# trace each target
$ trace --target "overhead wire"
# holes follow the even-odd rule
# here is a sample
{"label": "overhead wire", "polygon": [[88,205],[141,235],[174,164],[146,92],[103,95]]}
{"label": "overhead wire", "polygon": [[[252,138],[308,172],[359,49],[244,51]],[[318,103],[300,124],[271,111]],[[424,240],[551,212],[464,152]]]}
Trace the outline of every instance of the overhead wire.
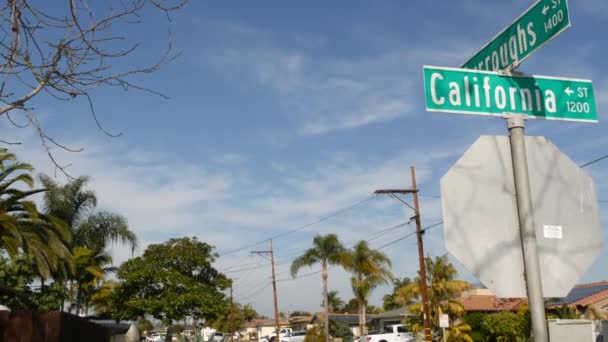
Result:
{"label": "overhead wire", "polygon": [[[277,282],[292,281],[318,274],[322,272],[322,270],[319,270],[311,272],[302,274],[294,278],[289,278],[277,279]],[[381,246],[373,249],[375,251],[386,248],[387,247],[405,239],[414,235],[418,232],[414,231],[403,236],[391,242]],[[426,231],[441,225],[444,222],[442,221],[431,225],[421,229],[422,234]],[[328,267],[328,270],[339,266],[336,265]]]}
{"label": "overhead wire", "polygon": [[[405,222],[390,226],[374,233],[370,238],[364,239],[367,241],[371,241],[380,237],[397,229],[401,227],[406,226],[412,222],[410,221]],[[305,250],[301,250],[294,253],[290,253],[290,256],[283,256],[274,260],[280,262],[275,262],[275,267],[281,266],[286,264],[290,264],[295,258],[305,252]],[[250,263],[249,266],[241,268],[235,268],[221,273],[227,274],[231,274],[260,269],[267,266],[263,264],[258,264],[252,267]],[[291,272],[288,270],[276,272],[279,274],[285,274]]]}
{"label": "overhead wire", "polygon": [[598,162],[604,159],[608,158],[608,154],[602,156],[584,164],[579,167],[582,168],[583,168]]}
{"label": "overhead wire", "polygon": [[320,218],[312,222],[285,232],[281,233],[254,243],[221,253],[218,255],[221,257],[231,254],[254,247],[269,241],[280,238],[285,236],[305,229],[339,215],[374,199],[377,195],[373,195],[366,198],[348,206],[338,210],[330,214]]}

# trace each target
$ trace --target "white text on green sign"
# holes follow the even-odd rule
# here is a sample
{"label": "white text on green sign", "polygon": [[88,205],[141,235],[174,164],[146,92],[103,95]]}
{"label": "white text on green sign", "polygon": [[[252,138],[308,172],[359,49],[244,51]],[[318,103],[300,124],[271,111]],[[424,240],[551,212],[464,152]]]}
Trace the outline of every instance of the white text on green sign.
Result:
{"label": "white text on green sign", "polygon": [[491,71],[508,70],[519,64],[547,42],[570,26],[567,0],[539,0],[511,24],[498,34],[466,62],[462,66],[462,68]]}
{"label": "white text on green sign", "polygon": [[491,115],[500,115],[508,113],[526,115],[536,118],[578,121],[597,122],[597,117],[594,94],[591,81],[587,80],[549,77],[545,76],[505,76],[495,72],[479,71],[463,69],[424,66],[424,73],[426,110],[468,114]]}

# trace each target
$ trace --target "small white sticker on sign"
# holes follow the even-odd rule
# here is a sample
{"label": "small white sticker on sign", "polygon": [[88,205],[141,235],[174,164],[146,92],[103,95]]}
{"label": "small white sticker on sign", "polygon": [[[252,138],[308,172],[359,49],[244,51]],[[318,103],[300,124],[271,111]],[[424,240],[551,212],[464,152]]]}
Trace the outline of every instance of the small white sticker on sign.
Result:
{"label": "small white sticker on sign", "polygon": [[562,239],[563,235],[562,226],[556,225],[543,225],[543,234],[545,238],[550,239]]}
{"label": "small white sticker on sign", "polygon": [[439,318],[440,327],[443,328],[449,328],[449,316],[446,314],[442,314]]}

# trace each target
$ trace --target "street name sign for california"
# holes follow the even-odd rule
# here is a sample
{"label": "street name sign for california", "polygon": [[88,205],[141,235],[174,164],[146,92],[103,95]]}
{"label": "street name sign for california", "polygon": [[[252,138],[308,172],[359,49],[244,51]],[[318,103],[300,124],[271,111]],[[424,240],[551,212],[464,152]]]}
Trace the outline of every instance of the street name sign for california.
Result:
{"label": "street name sign for california", "polygon": [[424,66],[425,102],[428,111],[501,116],[505,114],[515,114],[526,115],[531,118],[591,122],[597,122],[597,115],[594,94],[591,80],[529,75],[531,76],[506,76],[498,72],[494,72],[442,67]]}
{"label": "street name sign for california", "polygon": [[512,69],[532,54],[546,43],[569,27],[570,23],[567,0],[540,0],[535,3],[511,24],[498,34],[462,65],[462,68],[491,71],[506,70]]}

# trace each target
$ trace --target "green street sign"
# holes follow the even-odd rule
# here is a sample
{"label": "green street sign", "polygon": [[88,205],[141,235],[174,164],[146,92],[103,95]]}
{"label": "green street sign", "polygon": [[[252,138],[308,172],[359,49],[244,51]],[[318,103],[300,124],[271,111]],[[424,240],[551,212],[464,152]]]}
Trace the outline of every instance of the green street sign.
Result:
{"label": "green street sign", "polygon": [[597,117],[595,101],[591,80],[587,80],[541,76],[506,76],[497,72],[493,72],[441,67],[424,66],[425,99],[427,111],[485,115],[519,114],[541,119],[592,122],[597,122]]}
{"label": "green street sign", "polygon": [[550,40],[569,27],[570,23],[567,0],[539,0],[534,4],[511,24],[498,34],[460,67],[468,69],[484,70],[488,71],[511,70]]}

